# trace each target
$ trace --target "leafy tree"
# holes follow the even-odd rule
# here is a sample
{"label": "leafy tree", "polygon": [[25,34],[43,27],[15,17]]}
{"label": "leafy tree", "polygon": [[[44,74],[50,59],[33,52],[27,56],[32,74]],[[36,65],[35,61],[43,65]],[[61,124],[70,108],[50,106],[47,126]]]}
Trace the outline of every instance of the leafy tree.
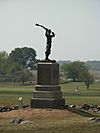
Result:
{"label": "leafy tree", "polygon": [[8,55],[5,51],[1,51],[0,54],[0,81],[5,80],[7,78],[8,64]]}
{"label": "leafy tree", "polygon": [[15,50],[14,50],[9,54],[9,58],[14,62],[19,63],[21,65],[22,65],[23,68],[28,68],[32,70],[33,68],[34,70],[35,65],[33,64],[35,64],[37,60],[36,59],[36,52],[33,48],[23,47],[21,48],[15,48]]}
{"label": "leafy tree", "polygon": [[4,68],[4,67],[6,63],[8,58],[8,54],[4,51],[1,51],[0,54],[0,68]]}
{"label": "leafy tree", "polygon": [[0,63],[4,61],[4,60],[8,58],[8,54],[4,51],[0,51]]}
{"label": "leafy tree", "polygon": [[93,83],[93,75],[90,74],[86,65],[84,62],[76,61],[72,62],[70,64],[66,64],[62,65],[61,70],[62,68],[62,71],[66,74],[67,78],[73,79],[74,83],[76,81],[84,81],[87,87],[87,89],[89,89],[89,85]]}
{"label": "leafy tree", "polygon": [[28,81],[32,81],[33,79],[33,75],[28,69],[24,69],[20,71],[16,71],[15,75],[13,77],[13,81],[18,82],[22,82],[23,86],[24,84],[24,83]]}
{"label": "leafy tree", "polygon": [[84,62],[76,61],[72,62],[71,63],[62,65],[62,68],[61,68],[63,72],[67,75],[67,78],[73,79],[74,83],[76,80],[81,80],[83,77],[83,73],[86,72],[87,72],[87,68]]}
{"label": "leafy tree", "polygon": [[24,85],[24,82],[32,80],[33,75],[32,74],[29,69],[34,69],[34,63],[37,61],[35,57],[36,57],[36,53],[34,49],[25,47],[23,48],[17,48],[9,54],[9,57],[8,54],[4,51],[0,52],[0,81],[4,82],[9,81],[21,81]]}
{"label": "leafy tree", "polygon": [[18,63],[14,62],[9,58],[8,54],[4,51],[2,52],[0,52],[0,81],[6,82],[7,81],[13,81],[12,78],[13,80],[13,75],[15,75],[15,72],[19,70],[22,70],[21,64],[20,66]]}
{"label": "leafy tree", "polygon": [[17,76],[17,72],[22,71],[23,71],[23,67],[17,63],[10,60],[9,61],[10,63],[9,70],[8,74],[11,81],[14,82],[16,81]]}
{"label": "leafy tree", "polygon": [[16,49],[12,51],[9,55],[9,60],[11,63],[12,64],[10,68],[11,79],[13,79],[13,81],[22,81],[23,85],[25,83],[23,82],[29,81],[33,76],[31,72],[30,73],[29,69],[32,70],[36,68],[36,67],[35,63],[37,62],[36,55],[36,51],[34,49],[26,47],[22,47],[24,48],[14,48]]}
{"label": "leafy tree", "polygon": [[83,74],[85,75],[83,76],[85,84],[87,88],[88,90],[90,86],[90,84],[92,84],[94,80],[93,75],[88,72]]}

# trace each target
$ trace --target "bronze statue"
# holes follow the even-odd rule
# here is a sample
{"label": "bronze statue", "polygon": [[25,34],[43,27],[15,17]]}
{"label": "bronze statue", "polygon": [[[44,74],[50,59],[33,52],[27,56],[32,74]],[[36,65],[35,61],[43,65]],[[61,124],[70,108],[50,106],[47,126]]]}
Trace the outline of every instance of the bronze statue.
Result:
{"label": "bronze statue", "polygon": [[50,55],[51,49],[52,37],[55,37],[55,33],[51,31],[52,30],[45,27],[42,25],[36,23],[36,24],[34,25],[39,26],[46,30],[45,35],[47,39],[46,51],[45,52],[46,55],[45,60],[49,60],[48,56]]}

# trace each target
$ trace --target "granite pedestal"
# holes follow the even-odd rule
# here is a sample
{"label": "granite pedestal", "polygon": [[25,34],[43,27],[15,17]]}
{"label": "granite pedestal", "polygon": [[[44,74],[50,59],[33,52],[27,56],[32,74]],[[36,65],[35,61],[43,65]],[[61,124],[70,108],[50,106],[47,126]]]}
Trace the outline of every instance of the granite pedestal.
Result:
{"label": "granite pedestal", "polygon": [[65,99],[62,98],[61,86],[60,88],[59,83],[59,65],[58,63],[46,62],[41,62],[36,66],[38,66],[37,73],[37,85],[35,87],[35,91],[33,93],[33,98],[31,100],[31,108],[48,108],[46,107],[56,108],[63,107],[65,104]]}

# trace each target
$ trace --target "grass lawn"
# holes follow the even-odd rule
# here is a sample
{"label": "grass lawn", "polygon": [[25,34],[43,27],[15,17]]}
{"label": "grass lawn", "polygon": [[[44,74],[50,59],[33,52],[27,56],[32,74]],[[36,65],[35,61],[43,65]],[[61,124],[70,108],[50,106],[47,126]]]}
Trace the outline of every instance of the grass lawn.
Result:
{"label": "grass lawn", "polygon": [[71,104],[78,105],[89,104],[100,105],[100,96],[93,96],[95,97],[91,96],[66,96],[65,98],[66,104]]}
{"label": "grass lawn", "polygon": [[[83,83],[78,83],[79,88],[79,92],[77,94],[75,91],[76,87],[76,83],[69,83],[65,84],[61,84],[61,88],[63,93],[63,95],[66,101],[66,104],[73,104],[78,105],[86,103],[91,104],[96,104],[100,105],[100,83],[96,83],[92,85],[91,85],[89,90],[87,90],[85,84]],[[18,98],[22,96],[24,101],[24,103],[30,104],[30,99],[31,99],[34,88],[34,86],[32,85],[25,85],[27,86],[8,84],[0,84],[0,104],[17,104],[18,100]]]}
{"label": "grass lawn", "polygon": [[18,99],[19,97],[23,97],[25,105],[26,104],[30,104],[30,100],[32,96],[32,91],[33,93],[34,86],[30,85],[32,86],[28,86],[16,85],[11,85],[13,84],[9,85],[5,84],[7,85],[0,85],[0,104],[3,105],[7,105],[18,104]]}
{"label": "grass lawn", "polygon": [[100,83],[95,83],[91,85],[90,84],[90,88],[91,89],[87,90],[85,84],[83,83],[78,83],[78,84],[79,90],[77,94],[76,91],[76,85],[77,83],[66,83],[68,84],[63,84],[61,85],[62,89],[62,90],[64,94],[63,93],[66,103],[67,104],[71,104],[80,105],[85,103],[90,104],[95,104],[100,105]]}

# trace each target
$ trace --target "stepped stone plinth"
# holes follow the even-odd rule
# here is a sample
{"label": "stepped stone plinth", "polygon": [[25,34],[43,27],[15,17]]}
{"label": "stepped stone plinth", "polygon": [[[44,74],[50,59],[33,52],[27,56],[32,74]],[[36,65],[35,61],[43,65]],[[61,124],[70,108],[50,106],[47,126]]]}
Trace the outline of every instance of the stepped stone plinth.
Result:
{"label": "stepped stone plinth", "polygon": [[55,62],[39,62],[37,65],[38,69],[37,67],[37,85],[35,87],[35,91],[33,93],[33,98],[31,100],[31,108],[48,108],[46,107],[56,108],[63,107],[65,104],[65,99],[63,98],[62,97],[61,87],[59,85],[59,64]]}

